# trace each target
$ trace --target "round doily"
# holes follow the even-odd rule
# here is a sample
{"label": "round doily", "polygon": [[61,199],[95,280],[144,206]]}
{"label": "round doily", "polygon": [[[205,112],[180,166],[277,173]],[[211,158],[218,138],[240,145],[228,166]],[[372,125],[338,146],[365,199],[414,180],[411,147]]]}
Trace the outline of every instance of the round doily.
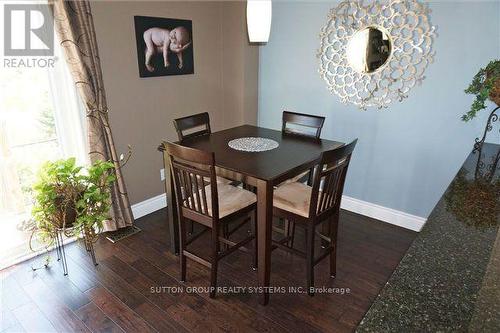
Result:
{"label": "round doily", "polygon": [[273,140],[265,138],[257,137],[244,137],[242,138],[234,139],[228,142],[228,146],[233,149],[241,151],[252,152],[259,152],[271,150],[277,148],[279,145],[279,143]]}

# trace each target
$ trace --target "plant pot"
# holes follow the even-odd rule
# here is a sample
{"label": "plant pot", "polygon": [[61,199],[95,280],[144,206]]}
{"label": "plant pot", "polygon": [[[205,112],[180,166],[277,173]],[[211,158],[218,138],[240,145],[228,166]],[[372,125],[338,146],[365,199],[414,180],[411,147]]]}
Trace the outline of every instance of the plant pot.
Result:
{"label": "plant pot", "polygon": [[68,203],[63,209],[63,200],[62,196],[55,199],[55,204],[58,208],[57,217],[54,222],[55,227],[61,229],[65,229],[72,228],[76,220],[76,216],[77,214],[74,202]]}
{"label": "plant pot", "polygon": [[[493,86],[491,90],[490,89],[489,98],[490,100],[497,104],[497,106],[500,106],[500,78],[498,78],[493,82]],[[487,79],[488,77],[488,73],[486,77]]]}

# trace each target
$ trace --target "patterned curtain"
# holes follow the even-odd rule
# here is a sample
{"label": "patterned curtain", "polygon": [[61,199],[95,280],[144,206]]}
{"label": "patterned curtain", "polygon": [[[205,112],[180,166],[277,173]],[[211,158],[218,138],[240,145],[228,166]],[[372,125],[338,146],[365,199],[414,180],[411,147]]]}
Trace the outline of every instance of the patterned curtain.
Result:
{"label": "patterned curtain", "polygon": [[113,203],[111,215],[112,219],[105,223],[105,231],[112,231],[132,225],[133,217],[120,166],[120,162],[116,152],[108,117],[108,112],[104,88],[94,25],[89,1],[75,1],[51,0],[51,4],[54,17],[54,24],[71,73],[87,111],[88,140],[90,160],[109,160],[114,162],[117,179],[112,188],[111,194]]}

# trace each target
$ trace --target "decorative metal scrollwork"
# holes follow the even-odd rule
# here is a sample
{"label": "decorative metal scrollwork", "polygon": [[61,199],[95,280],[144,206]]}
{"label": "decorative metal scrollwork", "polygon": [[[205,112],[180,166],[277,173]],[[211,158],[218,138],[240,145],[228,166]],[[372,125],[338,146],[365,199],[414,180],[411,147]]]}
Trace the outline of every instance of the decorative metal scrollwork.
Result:
{"label": "decorative metal scrollwork", "polygon": [[[408,96],[409,90],[425,79],[424,73],[429,63],[433,62],[434,54],[431,49],[436,34],[435,27],[430,24],[429,16],[430,10],[427,5],[419,1],[393,0],[368,2],[361,1],[344,1],[329,11],[327,24],[321,29],[320,36],[321,43],[317,55],[320,61],[319,73],[326,82],[329,90],[338,95],[343,103],[353,103],[363,109],[374,106],[380,108],[386,107],[394,100],[401,101]],[[366,71],[360,71],[348,57],[348,53],[353,54],[353,47],[348,45],[354,37],[359,40],[359,32],[365,32],[367,36],[378,36],[378,45],[365,36],[366,50],[375,49],[379,60],[375,66],[370,66],[365,61]],[[369,58],[370,54],[359,52],[362,57]]]}
{"label": "decorative metal scrollwork", "polygon": [[500,106],[493,109],[489,116],[481,139],[477,138],[475,140],[473,152],[474,153],[479,150],[480,150],[486,138],[488,132],[492,131],[493,127],[493,123],[497,122],[499,120],[499,116],[495,112],[500,109]]}

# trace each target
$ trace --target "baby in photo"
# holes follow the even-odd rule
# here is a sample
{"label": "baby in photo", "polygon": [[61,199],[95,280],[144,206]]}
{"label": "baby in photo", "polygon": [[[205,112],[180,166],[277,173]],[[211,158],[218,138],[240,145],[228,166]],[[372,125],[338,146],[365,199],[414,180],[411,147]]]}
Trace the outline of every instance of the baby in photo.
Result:
{"label": "baby in photo", "polygon": [[155,69],[151,64],[151,60],[154,55],[161,52],[163,56],[164,67],[169,67],[170,65],[168,58],[169,52],[170,51],[176,54],[178,59],[178,68],[182,69],[184,65],[183,62],[183,51],[187,49],[191,44],[191,38],[189,32],[185,27],[180,26],[170,30],[156,27],[146,30],[143,35],[146,46],[145,57],[145,66],[149,72],[153,72]]}

